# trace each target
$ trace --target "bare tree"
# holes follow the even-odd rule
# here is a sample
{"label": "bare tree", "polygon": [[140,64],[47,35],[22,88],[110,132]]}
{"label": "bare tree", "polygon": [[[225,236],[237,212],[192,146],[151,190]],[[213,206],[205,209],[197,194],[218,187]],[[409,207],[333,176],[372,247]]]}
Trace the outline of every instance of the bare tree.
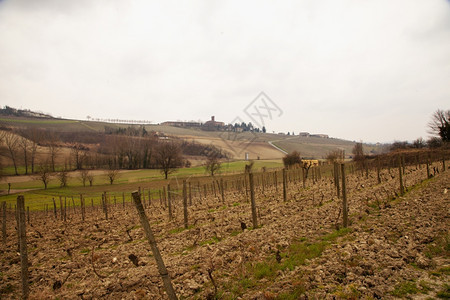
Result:
{"label": "bare tree", "polygon": [[62,187],[66,187],[67,185],[68,177],[69,179],[68,173],[66,167],[56,174],[57,177],[60,182],[60,186]]}
{"label": "bare tree", "polygon": [[111,185],[112,185],[117,178],[119,174],[119,170],[117,169],[108,169],[106,172],[106,176],[107,176],[109,180]]}
{"label": "bare tree", "polygon": [[56,160],[57,156],[61,150],[61,149],[58,144],[58,139],[55,133],[49,133],[47,136],[47,145],[49,149],[49,153],[51,166],[53,172],[55,172],[55,168]]}
{"label": "bare tree", "polygon": [[328,162],[332,164],[336,162],[341,163],[343,163],[345,158],[345,151],[341,149],[336,149],[327,153],[326,158]]}
{"label": "bare tree", "polygon": [[[90,175],[90,174],[89,170],[83,169],[84,170],[80,170],[80,177],[84,187],[85,185],[86,187],[86,182],[87,182]],[[91,185],[92,187],[92,184]]]}
{"label": "bare tree", "polygon": [[29,128],[31,129],[22,130],[21,135],[27,138],[30,143],[30,154],[29,152],[30,159],[31,173],[35,173],[35,164],[38,146],[38,144],[41,140],[43,135],[41,131],[37,129],[33,128]]}
{"label": "bare tree", "polygon": [[290,153],[285,155],[283,158],[284,167],[289,168],[295,165],[299,165],[301,164],[301,160],[300,153],[296,151],[294,151]]}
{"label": "bare tree", "polygon": [[417,139],[413,142],[412,147],[414,148],[421,149],[419,148],[424,148],[426,144],[425,140],[421,137]]}
{"label": "bare tree", "polygon": [[78,143],[76,143],[72,145],[71,150],[71,155],[73,159],[75,166],[76,169],[79,170],[83,168],[83,164],[86,154],[86,148],[82,145]]}
{"label": "bare tree", "polygon": [[365,157],[362,143],[356,143],[352,150],[353,157],[353,161],[355,161],[359,169],[362,170],[365,164]]}
{"label": "bare tree", "polygon": [[11,132],[5,132],[4,137],[3,139],[7,148],[9,157],[12,161],[14,166],[15,171],[15,175],[18,175],[17,163],[18,159],[18,142],[19,140],[17,135]]}
{"label": "bare tree", "polygon": [[212,176],[221,168],[221,162],[217,153],[210,153],[207,157],[207,159],[205,167],[206,171]]}
{"label": "bare tree", "polygon": [[437,109],[433,114],[429,123],[428,122],[429,133],[434,135],[435,136],[440,136],[442,140],[446,142],[450,141],[450,110],[443,110]]}
{"label": "bare tree", "polygon": [[46,163],[38,166],[37,174],[35,178],[38,180],[42,181],[44,185],[44,188],[47,189],[48,184],[51,178],[51,174],[49,165]]}
{"label": "bare tree", "polygon": [[86,178],[88,178],[86,179],[90,182],[89,183],[91,187],[93,185],[94,177],[92,173],[88,173]]}
{"label": "bare tree", "polygon": [[182,163],[181,151],[179,146],[173,142],[163,142],[156,148],[155,159],[166,179],[168,178],[168,174],[174,172],[176,168],[180,166]]}
{"label": "bare tree", "polygon": [[22,136],[18,137],[18,146],[21,150],[23,154],[23,159],[25,167],[25,173],[27,176],[28,172],[28,166],[29,158],[31,147],[31,143],[26,137]]}

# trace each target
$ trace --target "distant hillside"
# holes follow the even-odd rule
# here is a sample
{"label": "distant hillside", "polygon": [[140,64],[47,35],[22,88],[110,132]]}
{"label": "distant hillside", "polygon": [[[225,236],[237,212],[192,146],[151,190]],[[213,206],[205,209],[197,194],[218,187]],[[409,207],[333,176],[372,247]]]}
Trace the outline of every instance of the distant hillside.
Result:
{"label": "distant hillside", "polygon": [[0,115],[3,116],[25,117],[34,118],[53,118],[51,115],[40,112],[36,112],[26,109],[18,109],[7,106],[4,106],[4,108],[0,108]]}
{"label": "distant hillside", "polygon": [[[142,128],[149,132],[155,132],[162,136],[166,135],[178,137],[204,144],[212,144],[230,153],[232,159],[244,159],[247,152],[250,159],[281,159],[285,154],[269,144],[270,142],[287,152],[298,151],[302,157],[323,159],[330,150],[343,149],[349,158],[355,142],[332,138],[310,136],[288,135],[257,132],[248,132],[205,131],[199,128],[187,128],[164,125],[137,125],[92,121],[71,120],[54,118],[49,115],[36,113],[26,110],[17,110],[5,107],[0,114],[0,128],[36,128],[42,130],[65,132],[95,132],[99,133],[131,127]],[[364,145],[365,152],[374,154],[383,152],[383,145]]]}

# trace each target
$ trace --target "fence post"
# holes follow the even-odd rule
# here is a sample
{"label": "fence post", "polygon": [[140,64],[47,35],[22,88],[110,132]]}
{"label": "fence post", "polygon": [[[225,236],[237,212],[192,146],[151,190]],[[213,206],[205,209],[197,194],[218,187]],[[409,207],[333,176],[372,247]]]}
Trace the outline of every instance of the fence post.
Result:
{"label": "fence post", "polygon": [[6,201],[3,201],[2,204],[2,231],[3,243],[6,248],[6,241],[7,237],[6,230],[6,216],[7,218],[6,210],[7,206],[6,205]]}
{"label": "fence post", "polygon": [[278,191],[278,184],[277,175],[277,171],[274,171],[274,175],[275,189],[277,193]]}
{"label": "fence post", "polygon": [[398,157],[398,165],[399,175],[400,191],[400,196],[403,196],[404,192],[403,177],[401,157],[399,155]]}
{"label": "fence post", "polygon": [[62,196],[59,196],[60,210],[60,216],[61,220],[64,220],[64,209],[62,200]]}
{"label": "fence post", "polygon": [[139,193],[137,192],[133,192],[132,197],[140,218],[140,221],[144,230],[148,240],[154,257],[158,268],[159,273],[163,281],[164,286],[167,294],[170,300],[176,300],[177,298],[176,294],[172,285],[171,279],[166,268],[163,260],[158,248],[152,231],[147,217],[143,208]]}
{"label": "fence post", "polygon": [[381,184],[380,169],[380,164],[379,157],[376,158],[377,170],[377,180],[378,184]]}
{"label": "fence post", "polygon": [[56,203],[54,198],[52,198],[53,202],[54,214],[55,219],[57,219],[57,212]]}
{"label": "fence post", "polygon": [[334,178],[336,189],[338,200],[340,197],[340,192],[339,175],[339,167],[337,163],[335,161],[334,166]]}
{"label": "fence post", "polygon": [[189,206],[192,206],[192,193],[191,182],[189,182],[188,185],[189,191],[188,189],[189,201]]}
{"label": "fence post", "polygon": [[341,164],[341,168],[342,186],[342,195],[343,215],[343,226],[344,228],[348,227],[348,207],[347,202],[346,187],[345,168],[345,164]]}
{"label": "fence post", "polygon": [[170,184],[168,184],[167,189],[168,208],[169,217],[169,221],[172,220],[172,205],[170,188]]}
{"label": "fence post", "polygon": [[103,208],[105,215],[106,220],[108,220],[108,210],[107,195],[105,191],[102,195]]}
{"label": "fence post", "polygon": [[85,202],[82,194],[80,194],[80,201],[81,211],[82,217],[82,221],[85,221]]}
{"label": "fence post", "polygon": [[28,298],[29,291],[28,278],[29,278],[28,269],[27,245],[26,238],[26,230],[25,211],[24,196],[17,196],[18,221],[19,247],[20,251],[21,269],[22,298],[23,300]]}
{"label": "fence post", "polygon": [[283,201],[286,202],[287,200],[287,194],[286,187],[287,189],[286,176],[286,170],[284,167],[282,171],[283,183]]}
{"label": "fence post", "polygon": [[224,189],[223,178],[221,178],[220,181],[220,187],[221,193],[222,203],[225,203]]}
{"label": "fence post", "polygon": [[183,180],[183,205],[184,223],[184,228],[187,229],[188,227],[188,217],[187,200],[187,191],[186,180]]}
{"label": "fence post", "polygon": [[258,226],[257,214],[256,210],[255,195],[254,184],[253,177],[253,173],[250,172],[249,175],[250,194],[251,198],[251,205],[252,215],[253,229],[256,229]]}

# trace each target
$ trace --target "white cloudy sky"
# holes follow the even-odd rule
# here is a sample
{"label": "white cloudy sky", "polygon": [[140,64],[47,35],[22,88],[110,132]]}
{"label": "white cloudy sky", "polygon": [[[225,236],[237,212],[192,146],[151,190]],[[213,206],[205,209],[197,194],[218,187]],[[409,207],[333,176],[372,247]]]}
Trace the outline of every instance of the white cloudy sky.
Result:
{"label": "white cloudy sky", "polygon": [[427,138],[426,125],[433,111],[450,107],[450,2],[443,0],[424,0],[322,1],[312,0],[290,1],[211,1],[85,0],[70,1],[58,0],[0,0],[0,104],[48,112],[56,116],[84,119],[88,116],[103,118],[144,119],[158,123],[167,120],[207,120],[212,114],[220,121],[230,122],[236,117],[246,119],[243,109],[263,90],[284,112],[266,124],[270,131],[326,133],[334,137],[371,142],[415,139],[421,136]]}

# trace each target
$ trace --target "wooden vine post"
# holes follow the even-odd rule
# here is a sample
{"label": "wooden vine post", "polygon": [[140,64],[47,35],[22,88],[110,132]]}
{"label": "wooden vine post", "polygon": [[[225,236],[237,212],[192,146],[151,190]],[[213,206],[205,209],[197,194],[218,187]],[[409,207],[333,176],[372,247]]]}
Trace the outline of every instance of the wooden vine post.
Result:
{"label": "wooden vine post", "polygon": [[224,188],[223,178],[221,178],[220,181],[220,187],[221,193],[222,203],[225,203]]}
{"label": "wooden vine post", "polygon": [[284,167],[282,171],[283,183],[283,201],[286,202],[287,200],[287,188],[286,184],[287,186],[286,179],[286,170]]}
{"label": "wooden vine post", "polygon": [[380,164],[379,157],[376,158],[377,176],[377,180],[378,184],[381,184],[380,169]]}
{"label": "wooden vine post", "polygon": [[188,183],[188,188],[189,202],[189,206],[192,206],[192,193],[191,182]]}
{"label": "wooden vine post", "polygon": [[146,215],[141,201],[139,192],[132,192],[132,197],[136,208],[139,215],[140,221],[150,245],[151,249],[157,265],[159,273],[163,281],[164,286],[169,299],[174,300],[178,299],[176,295],[172,284],[171,279],[165,266],[164,262],[157,246],[156,241],[150,226],[148,219]]}
{"label": "wooden vine post", "polygon": [[26,228],[25,211],[24,196],[17,196],[17,208],[18,224],[19,246],[20,251],[21,271],[22,298],[27,300],[29,292],[29,287],[28,278],[29,280],[28,267],[27,245],[26,238]]}
{"label": "wooden vine post", "polygon": [[256,229],[258,226],[257,214],[256,210],[255,195],[254,182],[253,177],[253,173],[249,172],[249,179],[250,191],[251,205],[252,215],[253,229]]}
{"label": "wooden vine post", "polygon": [[80,201],[81,211],[82,217],[82,221],[85,221],[85,202],[82,194],[80,194]]}
{"label": "wooden vine post", "polygon": [[7,217],[6,210],[7,206],[6,205],[6,201],[3,201],[2,204],[2,233],[3,243],[6,248],[6,241],[7,237],[6,228],[6,215]]}
{"label": "wooden vine post", "polygon": [[107,195],[105,191],[102,195],[102,199],[103,209],[105,216],[106,220],[108,220],[108,210]]}
{"label": "wooden vine post", "polygon": [[60,210],[60,219],[63,220],[64,220],[64,208],[62,198],[62,196],[59,196]]}
{"label": "wooden vine post", "polygon": [[339,175],[339,167],[337,163],[334,163],[334,180],[336,188],[337,196],[339,199],[340,197],[340,192]]}
{"label": "wooden vine post", "polygon": [[187,229],[188,227],[188,212],[187,193],[187,189],[186,180],[183,180],[183,203],[184,221],[184,228]]}
{"label": "wooden vine post", "polygon": [[398,156],[398,162],[399,176],[400,192],[400,196],[403,196],[405,191],[403,183],[403,178],[402,163],[401,158],[402,157]]}
{"label": "wooden vine post", "polygon": [[348,227],[348,207],[347,200],[346,187],[345,168],[345,164],[341,164],[341,168],[342,186],[342,195],[343,215],[343,226],[344,228]]}
{"label": "wooden vine post", "polygon": [[169,221],[171,221],[173,216],[172,213],[172,206],[170,184],[167,187],[167,193],[168,205]]}

